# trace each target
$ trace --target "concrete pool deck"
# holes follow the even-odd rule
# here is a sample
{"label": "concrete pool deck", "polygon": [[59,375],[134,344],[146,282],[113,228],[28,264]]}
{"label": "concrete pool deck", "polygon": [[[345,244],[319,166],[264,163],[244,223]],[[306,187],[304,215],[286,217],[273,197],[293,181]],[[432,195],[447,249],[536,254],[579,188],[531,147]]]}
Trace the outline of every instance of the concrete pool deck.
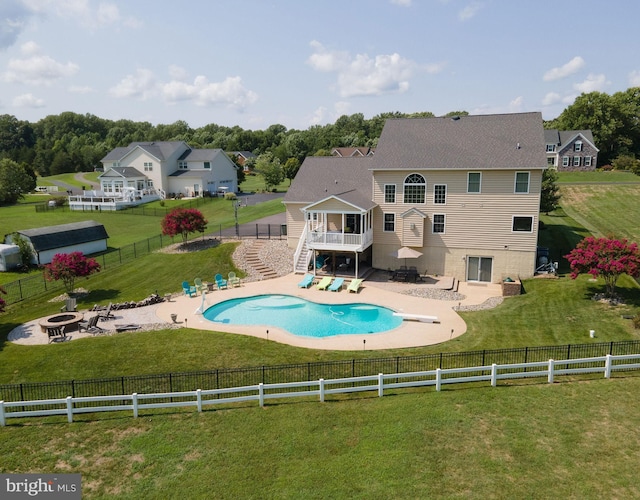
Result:
{"label": "concrete pool deck", "polygon": [[[489,299],[503,296],[500,284],[459,283],[457,292],[465,297],[459,300],[439,300],[410,295],[402,292],[421,287],[446,287],[446,277],[428,284],[397,283],[380,280],[365,280],[357,294],[349,293],[345,287],[339,292],[321,291],[312,286],[307,289],[297,287],[302,278],[300,274],[291,274],[278,278],[244,283],[238,287],[208,292],[204,296],[190,297],[176,294],[170,301],[144,307],[114,311],[116,318],[107,322],[100,322],[99,326],[113,331],[115,324],[137,324],[141,326],[141,330],[150,325],[161,328],[180,327],[248,335],[304,348],[334,350],[374,350],[424,346],[445,342],[466,333],[466,324],[456,312],[457,307],[475,306],[482,304]],[[214,323],[203,318],[199,311],[223,300],[262,294],[275,294],[290,295],[321,303],[338,304],[361,302],[387,307],[401,313],[436,316],[439,322],[433,323],[405,320],[399,327],[387,332],[362,335],[349,335],[320,338],[299,337],[272,326],[248,326]],[[9,335],[9,341],[21,344],[48,344],[47,334],[42,334],[36,320],[13,330]],[[85,332],[69,332],[69,340],[94,336]],[[172,313],[178,316],[175,324],[171,318]],[[93,313],[87,312],[85,316],[90,317]]]}

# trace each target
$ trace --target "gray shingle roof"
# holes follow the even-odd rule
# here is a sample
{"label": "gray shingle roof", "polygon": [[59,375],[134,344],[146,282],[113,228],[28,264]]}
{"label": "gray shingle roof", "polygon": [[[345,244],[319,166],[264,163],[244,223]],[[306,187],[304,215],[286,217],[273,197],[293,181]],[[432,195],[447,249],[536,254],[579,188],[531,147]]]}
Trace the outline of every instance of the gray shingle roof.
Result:
{"label": "gray shingle roof", "polygon": [[546,158],[541,114],[536,112],[498,115],[481,115],[433,118],[391,119],[386,121],[372,163],[374,169],[535,169],[546,169]]}
{"label": "gray shingle roof", "polygon": [[561,147],[572,141],[576,136],[581,135],[595,147],[594,139],[591,130],[584,130],[562,131],[551,129],[544,131],[545,137],[545,144],[555,144]]}
{"label": "gray shingle roof", "polygon": [[100,240],[107,239],[108,235],[103,225],[95,221],[83,221],[81,222],[16,231],[20,234],[29,238],[34,248],[37,252],[70,246],[83,243]]}
{"label": "gray shingle roof", "polygon": [[323,157],[306,157],[283,200],[285,202],[310,204],[329,197],[334,196],[363,209],[368,210],[375,206],[371,199],[372,179],[371,164],[372,158],[346,158],[322,156]]}
{"label": "gray shingle roof", "polygon": [[109,177],[111,176],[107,174],[111,171],[115,172],[119,174],[125,178],[129,178],[146,177],[140,171],[133,167],[111,167],[104,173],[99,175],[98,178]]}
{"label": "gray shingle roof", "polygon": [[186,157],[186,161],[212,161],[223,149],[195,149],[189,151],[189,153]]}
{"label": "gray shingle roof", "polygon": [[137,147],[139,147],[143,149],[151,155],[161,161],[163,161],[172,156],[175,151],[184,145],[184,141],[154,141],[152,142],[133,142],[126,147],[120,147],[116,148],[107,154],[101,161],[119,161],[130,152]]}

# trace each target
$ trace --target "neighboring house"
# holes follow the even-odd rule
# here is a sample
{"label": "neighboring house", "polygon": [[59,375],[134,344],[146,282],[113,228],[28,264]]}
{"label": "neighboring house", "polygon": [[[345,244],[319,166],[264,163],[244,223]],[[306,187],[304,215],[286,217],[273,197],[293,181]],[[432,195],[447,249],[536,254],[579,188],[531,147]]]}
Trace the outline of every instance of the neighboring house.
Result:
{"label": "neighboring house", "polygon": [[431,118],[393,119],[386,122],[374,156],[365,158],[311,157],[305,160],[285,197],[289,247],[296,248],[294,265],[296,272],[305,272],[318,255],[332,259],[334,263],[333,272],[342,269],[358,273],[362,264],[380,269],[393,269],[405,264],[391,255],[403,245],[418,250],[423,255],[406,263],[425,273],[452,276],[462,281],[500,282],[508,277],[515,279],[533,276],[535,268],[542,173],[546,167],[545,155],[540,145],[544,139],[541,113],[515,114]]}
{"label": "neighboring house", "polygon": [[350,157],[367,157],[375,155],[375,148],[365,147],[340,147],[338,148],[333,148],[331,151],[331,155],[345,158]]}
{"label": "neighboring house", "polygon": [[[33,251],[32,263],[40,266],[51,262],[55,254],[79,251],[87,255],[107,250],[107,243],[108,235],[103,225],[95,221],[85,221],[74,223],[15,231],[29,243]],[[5,244],[13,244],[12,235],[5,235]]]}
{"label": "neighboring house", "polygon": [[586,171],[595,170],[597,163],[597,157],[599,149],[595,146],[593,136],[590,130],[572,131],[545,130],[544,135],[547,160],[547,164],[549,168],[555,168],[560,171]]}
{"label": "neighboring house", "polygon": [[237,158],[237,163],[243,167],[243,172],[249,172],[249,168],[246,164],[247,160],[257,158],[255,154],[249,151],[233,151],[232,154]]}
{"label": "neighboring house", "polygon": [[135,142],[126,147],[115,148],[102,159],[104,173],[98,176],[100,183],[100,190],[85,191],[82,196],[69,196],[69,207],[74,210],[115,210],[156,200],[180,195],[187,197],[202,197],[205,193],[230,192],[238,192],[236,166],[222,149],[191,149],[184,141],[170,142]]}

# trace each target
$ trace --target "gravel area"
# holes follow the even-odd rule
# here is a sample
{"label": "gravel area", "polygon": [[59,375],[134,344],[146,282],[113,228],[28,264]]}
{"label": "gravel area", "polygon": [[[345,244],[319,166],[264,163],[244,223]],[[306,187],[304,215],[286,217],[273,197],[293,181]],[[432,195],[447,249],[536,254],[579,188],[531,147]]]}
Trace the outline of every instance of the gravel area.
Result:
{"label": "gravel area", "polygon": [[279,276],[283,276],[291,273],[293,264],[294,250],[289,248],[286,240],[278,240],[274,239],[266,240],[242,239],[235,251],[232,257],[236,266],[246,272],[247,276],[242,280],[245,282],[258,281],[263,279],[262,275],[247,263],[247,257],[252,253],[256,246],[259,248],[257,255],[261,262],[272,270]]}

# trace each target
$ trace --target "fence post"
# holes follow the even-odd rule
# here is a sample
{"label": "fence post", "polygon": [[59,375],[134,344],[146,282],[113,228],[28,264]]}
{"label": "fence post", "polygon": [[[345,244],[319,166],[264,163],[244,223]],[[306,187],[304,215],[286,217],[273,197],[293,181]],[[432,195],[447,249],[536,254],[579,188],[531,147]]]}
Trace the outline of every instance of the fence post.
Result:
{"label": "fence post", "polygon": [[607,379],[611,377],[612,363],[612,356],[609,354],[606,355],[605,366],[604,375]]}
{"label": "fence post", "polygon": [[263,383],[259,383],[258,389],[259,395],[259,405],[260,407],[264,407],[264,385]]}
{"label": "fence post", "polygon": [[555,363],[553,359],[550,359],[548,363],[548,383],[553,383],[554,381],[554,371]]}
{"label": "fence post", "polygon": [[441,370],[442,369],[438,368],[436,370],[436,391],[438,391],[438,393],[441,389]]}
{"label": "fence post", "polygon": [[319,392],[320,402],[325,402],[325,385],[324,380],[325,379],[321,378],[319,380]]}
{"label": "fence post", "polygon": [[491,385],[492,387],[496,387],[497,383],[497,367],[496,363],[494,363],[492,364],[491,373]]}
{"label": "fence post", "polygon": [[73,421],[73,401],[71,396],[67,396],[66,401],[67,411],[67,415],[68,423],[72,423]]}
{"label": "fence post", "polygon": [[384,385],[383,386],[384,382],[383,374],[379,372],[378,377],[378,395],[379,397],[383,397]]}
{"label": "fence post", "polygon": [[6,424],[4,408],[4,401],[0,401],[0,426],[4,427]]}
{"label": "fence post", "polygon": [[132,399],[133,413],[134,418],[138,418],[138,402],[137,393],[133,393],[132,395]]}
{"label": "fence post", "polygon": [[201,389],[197,389],[196,391],[197,405],[198,412],[201,413],[202,411],[202,400]]}

